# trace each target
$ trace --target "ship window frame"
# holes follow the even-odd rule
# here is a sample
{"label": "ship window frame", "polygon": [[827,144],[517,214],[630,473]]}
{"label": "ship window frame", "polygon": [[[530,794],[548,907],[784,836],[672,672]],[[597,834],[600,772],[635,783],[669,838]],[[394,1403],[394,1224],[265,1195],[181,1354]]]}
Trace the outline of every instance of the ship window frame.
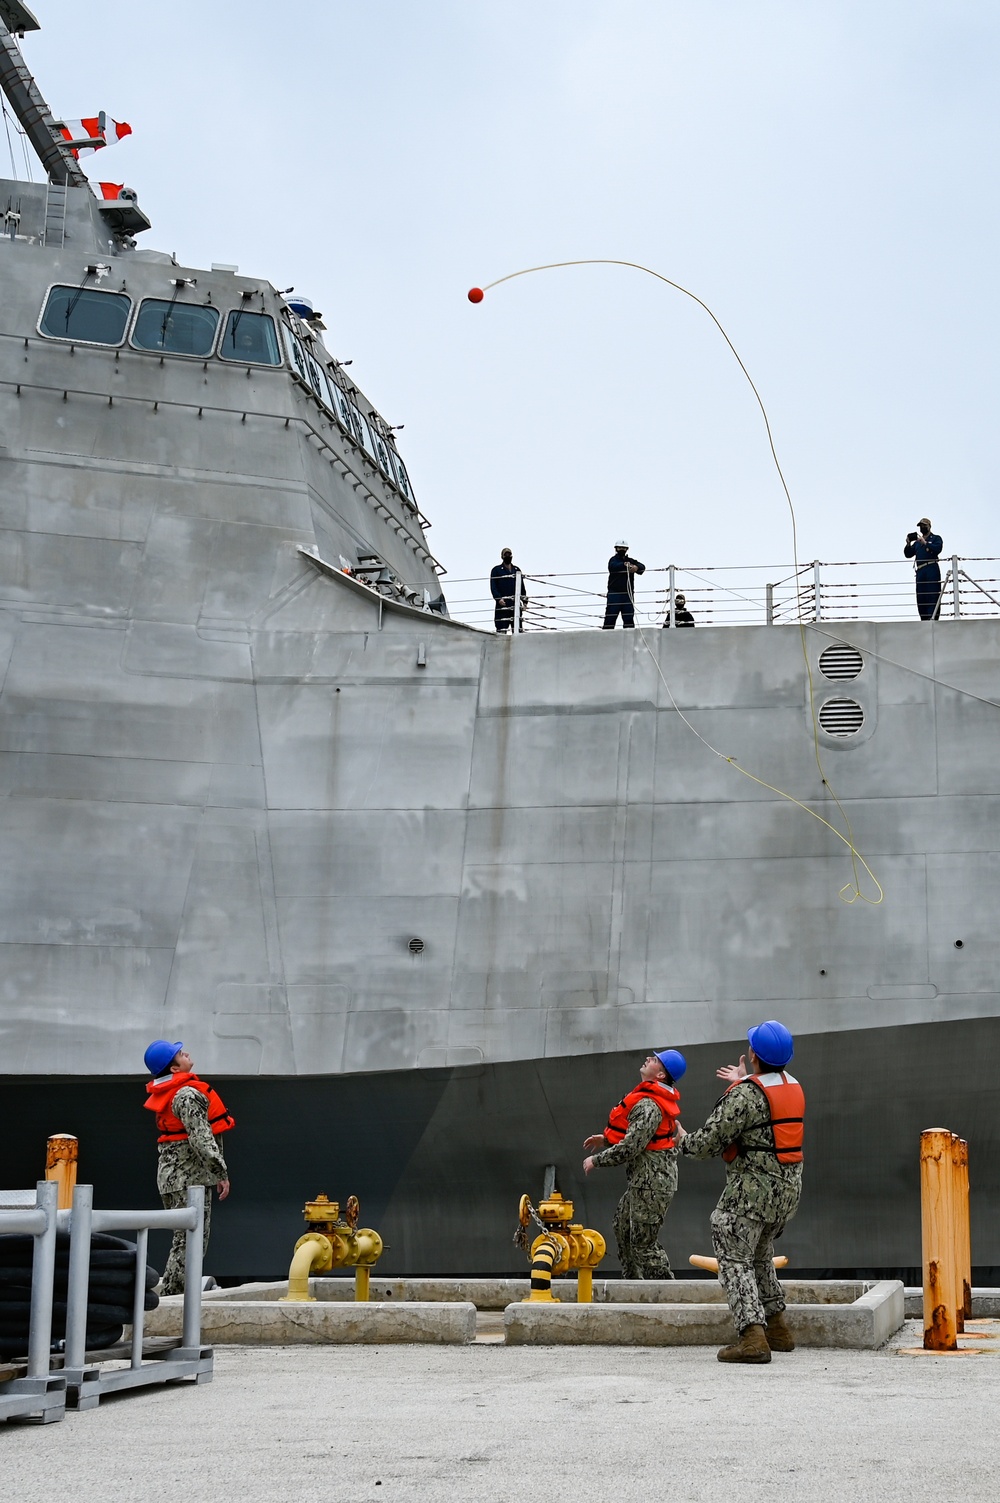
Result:
{"label": "ship window frame", "polygon": [[395,487],[405,504],[415,512],[417,511],[417,505],[409,475],[408,470],[394,446],[388,446],[393,465],[397,472],[394,481]]}
{"label": "ship window frame", "polygon": [[[255,366],[261,369],[282,369],[285,365],[285,356],[274,315],[267,311],[261,311],[232,307],[227,310],[225,318],[221,323],[222,334],[218,336],[217,357],[228,364]],[[225,340],[231,318],[240,313],[245,318],[261,318],[269,320],[275,335],[275,345],[277,360],[266,362],[250,358],[245,355],[228,355],[224,353]]]}
{"label": "ship window frame", "polygon": [[[120,349],[124,346],[136,302],[130,294],[116,289],[92,287],[82,287],[78,284],[55,282],[47,287],[35,328],[39,337],[49,340],[96,349]],[[52,292],[63,289],[73,293],[79,292],[122,300],[128,305],[121,336],[117,341],[107,341],[87,340],[71,334],[52,334],[42,327]]]}
{"label": "ship window frame", "polygon": [[[337,418],[330,389],[331,383],[322,362],[310,350],[306,341],[302,339],[286,318],[279,319],[286,361],[293,378],[322,408],[325,413]],[[317,381],[321,389],[317,391]]]}
{"label": "ship window frame", "polygon": [[397,483],[397,479],[392,459],[392,453],[388,441],[378,427],[369,416],[368,420],[368,429],[375,451],[375,461],[380,471],[398,493],[402,494]]}
{"label": "ship window frame", "polygon": [[333,400],[333,416],[343,433],[356,445],[357,441],[351,424],[349,415],[346,417],[341,414],[337,404],[338,395],[348,408],[352,405],[350,397],[346,389],[337,381],[330,378],[331,395]]}
{"label": "ship window frame", "polygon": [[306,375],[300,365],[296,356],[301,353],[304,361],[305,352],[301,348],[301,342],[286,320],[282,318],[280,322],[285,367],[289,369],[294,380],[298,382],[305,390],[312,391]]}
{"label": "ship window frame", "polygon": [[[139,298],[132,320],[127,341],[130,348],[142,354],[190,360],[203,361],[213,357],[217,347],[223,322],[221,316],[222,310],[214,304],[182,302],[178,299],[162,298],[151,295]],[[154,302],[212,312],[216,315],[216,323],[209,349],[203,354],[188,354],[166,349],[157,349],[137,344],[135,340],[135,331],[142,313],[142,308],[146,302]]]}

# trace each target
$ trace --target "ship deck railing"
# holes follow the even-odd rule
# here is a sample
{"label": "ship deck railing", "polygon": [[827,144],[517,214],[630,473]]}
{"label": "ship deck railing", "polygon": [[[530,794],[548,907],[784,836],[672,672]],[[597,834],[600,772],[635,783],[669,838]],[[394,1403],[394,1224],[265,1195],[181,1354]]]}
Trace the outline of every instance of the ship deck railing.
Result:
{"label": "ship deck railing", "polygon": [[[918,620],[913,567],[906,560],[810,561],[796,569],[791,565],[681,566],[647,567],[645,575],[635,577],[635,617],[637,626],[662,628],[673,600],[681,593],[697,627]],[[604,620],[607,572],[524,574],[528,600],[523,613],[523,631],[569,631],[599,628]],[[939,560],[942,580],[938,620],[1000,617],[1000,558],[951,555]],[[494,604],[486,578],[449,581],[448,606],[452,618],[487,631],[493,626]]]}

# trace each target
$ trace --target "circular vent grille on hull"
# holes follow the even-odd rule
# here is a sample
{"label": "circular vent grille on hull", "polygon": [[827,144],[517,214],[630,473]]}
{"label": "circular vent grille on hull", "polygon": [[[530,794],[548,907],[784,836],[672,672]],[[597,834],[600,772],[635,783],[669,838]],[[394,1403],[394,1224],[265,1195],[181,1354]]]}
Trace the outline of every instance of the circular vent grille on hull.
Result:
{"label": "circular vent grille on hull", "polygon": [[862,670],[863,660],[861,653],[855,648],[843,643],[835,643],[824,650],[819,657],[819,667],[824,676],[832,680],[848,680],[856,678]]}
{"label": "circular vent grille on hull", "polygon": [[861,706],[854,700],[845,698],[829,699],[820,707],[818,715],[820,725],[829,735],[841,738],[849,737],[859,732],[864,723],[864,713]]}

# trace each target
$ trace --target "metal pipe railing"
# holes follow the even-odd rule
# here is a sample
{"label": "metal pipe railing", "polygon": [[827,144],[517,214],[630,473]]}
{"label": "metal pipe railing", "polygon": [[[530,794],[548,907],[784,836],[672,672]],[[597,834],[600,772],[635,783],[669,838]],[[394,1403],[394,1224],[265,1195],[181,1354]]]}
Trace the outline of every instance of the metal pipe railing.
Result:
{"label": "metal pipe railing", "polygon": [[[636,621],[643,627],[659,627],[672,617],[678,592],[683,592],[696,625],[770,625],[846,621],[918,620],[912,572],[904,560],[838,561],[813,560],[790,572],[780,566],[667,566],[649,569],[635,584]],[[595,571],[590,573],[525,575],[531,595],[522,617],[525,631],[598,629],[604,617],[606,574]],[[942,582],[940,601],[946,619],[1000,616],[1000,560],[953,557]],[[483,593],[454,590],[448,605],[453,619],[486,628],[492,627],[493,601],[486,598],[486,583],[478,581],[456,581],[457,586],[475,584]],[[989,564],[997,567],[994,576],[986,571]]]}
{"label": "metal pipe railing", "polygon": [[36,1185],[36,1208],[0,1209],[0,1234],[31,1235],[34,1240],[32,1266],[27,1367],[25,1377],[11,1379],[0,1388],[0,1419],[38,1417],[44,1424],[63,1418],[66,1402],[66,1381],[64,1375],[51,1372],[51,1337],[56,1251],[58,1186],[54,1181],[41,1181]]}
{"label": "metal pipe railing", "polygon": [[[92,1186],[76,1185],[72,1211],[59,1213],[58,1222],[71,1232],[64,1371],[69,1395],[79,1409],[94,1407],[104,1394],[132,1387],[171,1382],[186,1376],[203,1383],[211,1378],[214,1360],[211,1350],[201,1346],[201,1311],[204,1211],[204,1186],[189,1187],[186,1207],[160,1210],[94,1210]],[[86,1331],[92,1237],[95,1232],[115,1233],[125,1231],[136,1232],[135,1283],[129,1368],[108,1369],[86,1360]],[[147,1354],[142,1343],[148,1234],[150,1230],[185,1231],[185,1285],[181,1344]]]}

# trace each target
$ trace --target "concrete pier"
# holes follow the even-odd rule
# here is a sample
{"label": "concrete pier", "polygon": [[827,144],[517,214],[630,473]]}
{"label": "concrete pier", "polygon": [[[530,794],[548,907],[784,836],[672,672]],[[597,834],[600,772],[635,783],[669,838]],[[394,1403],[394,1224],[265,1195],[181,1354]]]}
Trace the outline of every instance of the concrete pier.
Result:
{"label": "concrete pier", "polygon": [[[840,1503],[844,1498],[866,1503],[978,1503],[995,1498],[997,1356],[900,1358],[896,1348],[920,1343],[920,1328],[912,1322],[880,1352],[803,1350],[759,1368],[726,1368],[705,1348],[639,1349],[375,1346],[350,1355],[341,1348],[218,1349],[212,1385],[145,1391],[43,1429],[9,1429],[3,1436],[5,1494],[19,1503],[38,1503],[60,1491],[79,1503],[130,1503],[168,1491],[188,1503],[216,1503],[227,1478],[242,1503],[362,1503],[496,1503],[542,1495],[550,1503],[637,1503],[662,1487],[682,1503],[715,1503],[724,1494],[751,1503]],[[928,1414],[948,1444],[928,1437]]]}

